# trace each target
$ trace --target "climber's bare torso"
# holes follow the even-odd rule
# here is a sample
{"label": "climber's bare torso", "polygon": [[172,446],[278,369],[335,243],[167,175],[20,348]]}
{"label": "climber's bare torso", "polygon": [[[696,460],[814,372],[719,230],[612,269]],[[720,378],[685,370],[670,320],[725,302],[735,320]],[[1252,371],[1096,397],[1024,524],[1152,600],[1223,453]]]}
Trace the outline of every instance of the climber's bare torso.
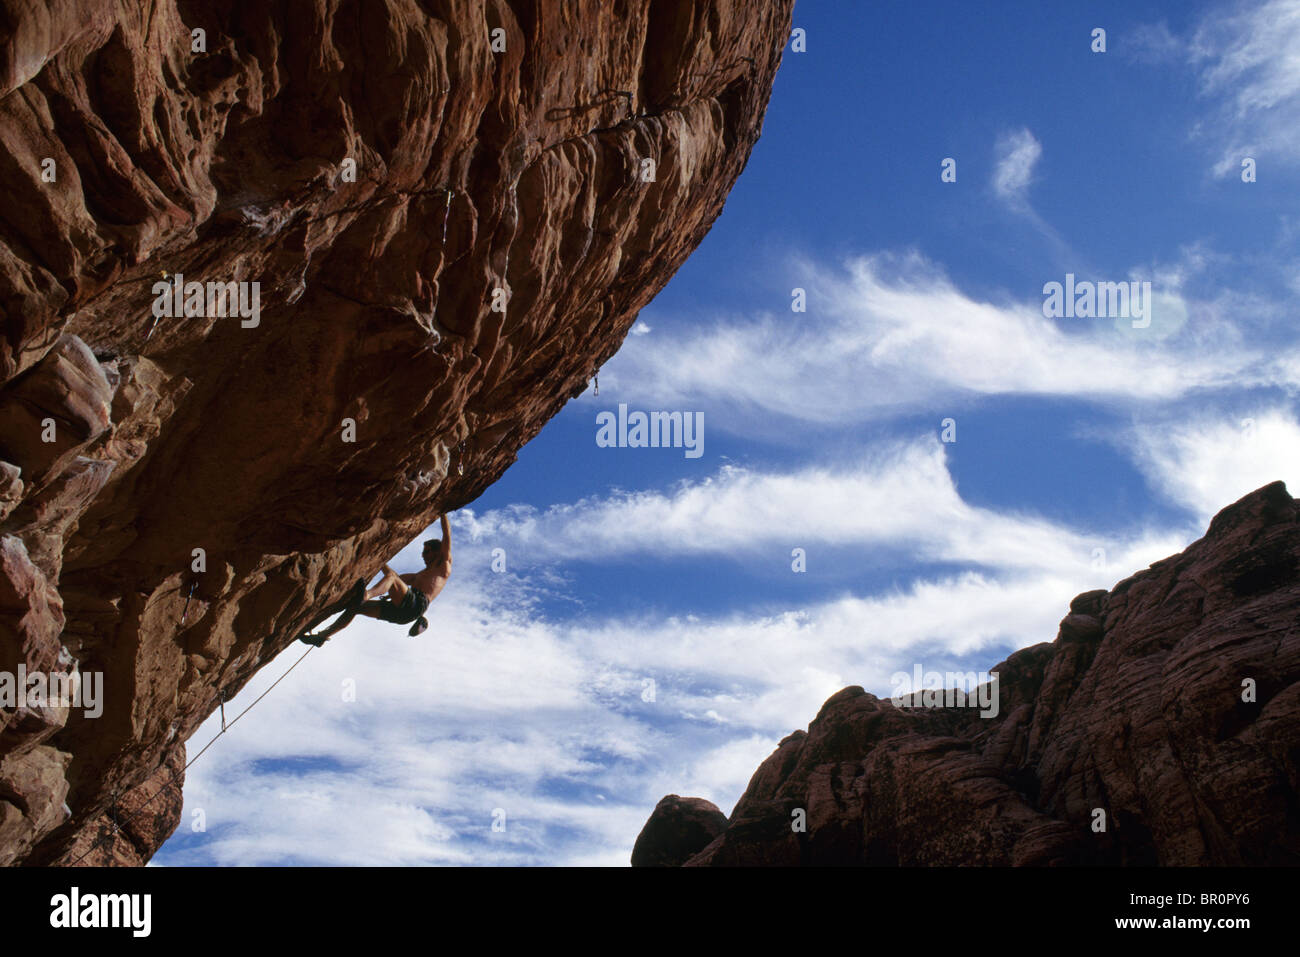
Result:
{"label": "climber's bare torso", "polygon": [[[449,578],[450,572],[450,559],[444,569],[441,563],[426,568],[419,572],[405,574],[398,576],[398,582],[394,583],[394,588],[399,584],[417,588],[431,601],[438,596],[445,586]],[[400,599],[401,595],[395,596]]]}
{"label": "climber's bare torso", "polygon": [[[448,581],[451,571],[450,530],[448,519],[444,514],[441,518],[443,538],[439,544],[434,541],[426,543],[423,558],[427,566],[419,572],[398,574],[385,564],[383,568],[384,576],[377,584],[368,589],[365,594],[366,600],[375,599],[386,592],[392,602],[400,603],[410,588],[416,588],[430,602],[440,594]],[[369,615],[368,611],[363,608],[359,613]],[[437,549],[432,547],[436,543]]]}

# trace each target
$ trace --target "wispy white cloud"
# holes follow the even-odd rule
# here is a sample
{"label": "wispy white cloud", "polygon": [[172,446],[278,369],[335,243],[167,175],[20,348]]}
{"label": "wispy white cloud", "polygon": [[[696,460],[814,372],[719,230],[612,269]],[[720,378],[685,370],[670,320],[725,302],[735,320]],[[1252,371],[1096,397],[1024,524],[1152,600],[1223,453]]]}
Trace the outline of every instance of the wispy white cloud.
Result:
{"label": "wispy white cloud", "polygon": [[1033,133],[1026,128],[999,137],[996,147],[996,162],[992,182],[995,193],[1016,211],[1023,211],[1029,208],[1027,194],[1036,167],[1042,154],[1042,146]]}
{"label": "wispy white cloud", "polygon": [[[1051,569],[1063,576],[1088,574],[1094,547],[1107,546],[1118,560],[1132,561],[1152,553],[1149,544],[1107,542],[1026,514],[1008,514],[967,504],[961,497],[947,465],[944,445],[934,436],[911,441],[877,443],[849,468],[810,467],[792,471],[768,472],[729,466],[701,481],[682,483],[670,492],[644,491],[586,500],[545,510],[515,508],[478,515],[467,508],[461,517],[472,540],[541,558],[595,560],[631,555],[746,555],[760,551],[788,553],[791,547],[855,547],[883,561],[972,563],[990,569]],[[1157,550],[1177,545],[1167,536],[1153,545]],[[1126,546],[1141,554],[1120,555]]]}
{"label": "wispy white cloud", "polygon": [[1189,509],[1203,522],[1241,496],[1272,481],[1285,480],[1294,495],[1300,487],[1300,424],[1292,410],[1278,405],[1231,415],[1221,411],[1201,411],[1181,417],[1170,416],[1136,425],[1124,439],[1136,461],[1160,495]]}
{"label": "wispy white cloud", "polygon": [[[628,342],[602,372],[613,393],[664,408],[709,408],[708,427],[781,438],[795,422],[841,425],[883,419],[920,408],[938,409],[982,395],[1039,395],[1116,402],[1168,401],[1205,389],[1295,383],[1294,368],[1285,364],[1274,344],[1245,336],[1233,298],[1197,301],[1173,286],[1157,288],[1150,328],[1133,330],[1130,320],[1082,319],[1069,326],[1043,317],[1041,286],[1002,301],[986,301],[962,291],[940,268],[917,253],[881,254],[852,260],[840,271],[801,262],[796,268],[816,310],[782,317],[769,314],[691,326]],[[1166,267],[1166,278],[1181,282],[1194,262]]]}
{"label": "wispy white cloud", "polygon": [[1216,155],[1213,171],[1218,176],[1239,175],[1243,157],[1294,167],[1300,154],[1300,0],[1252,0],[1222,5],[1207,12],[1190,36],[1177,36],[1163,23],[1144,27],[1136,37],[1142,56],[1157,62],[1180,61],[1198,71],[1202,95],[1210,105],[1210,113],[1194,126],[1194,135],[1210,144]]}

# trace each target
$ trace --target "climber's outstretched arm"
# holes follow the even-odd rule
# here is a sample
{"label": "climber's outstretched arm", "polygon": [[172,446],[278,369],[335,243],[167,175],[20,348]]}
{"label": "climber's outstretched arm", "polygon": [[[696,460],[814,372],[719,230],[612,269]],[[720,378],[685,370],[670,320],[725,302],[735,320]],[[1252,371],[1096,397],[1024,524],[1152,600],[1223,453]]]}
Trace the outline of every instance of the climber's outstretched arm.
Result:
{"label": "climber's outstretched arm", "polygon": [[440,555],[440,574],[445,577],[450,575],[451,567],[451,531],[447,514],[441,515],[442,539]]}

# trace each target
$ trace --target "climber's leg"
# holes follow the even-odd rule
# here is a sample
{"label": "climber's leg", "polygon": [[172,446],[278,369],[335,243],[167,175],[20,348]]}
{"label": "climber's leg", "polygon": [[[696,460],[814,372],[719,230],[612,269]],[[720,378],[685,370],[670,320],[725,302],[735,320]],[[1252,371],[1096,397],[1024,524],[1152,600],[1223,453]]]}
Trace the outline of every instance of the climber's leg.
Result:
{"label": "climber's leg", "polygon": [[358,607],[357,614],[390,622],[402,624],[409,622],[411,618],[407,615],[413,590],[399,578],[395,578],[386,596],[381,599],[367,601]]}
{"label": "climber's leg", "polygon": [[320,647],[328,638],[349,625],[357,613],[355,607],[344,610],[337,620],[328,627],[316,633],[306,632],[301,635],[299,641]]}
{"label": "climber's leg", "polygon": [[[335,633],[351,621],[352,614],[348,613],[350,609],[355,609],[365,597],[365,579],[359,579],[352,588],[337,601],[325,607],[311,622],[307,629],[300,635],[300,639],[310,644],[320,644],[308,638],[324,638]],[[312,630],[333,616],[342,613],[340,620],[319,635],[312,636]]]}
{"label": "climber's leg", "polygon": [[404,592],[405,586],[395,572],[385,564],[383,567],[384,575],[376,585],[366,590],[364,596],[365,600],[371,600],[387,592],[391,594],[394,588],[400,585]]}
{"label": "climber's leg", "polygon": [[386,592],[391,584],[391,575],[386,572],[379,582],[373,587],[366,589],[364,596],[366,601],[371,600]]}
{"label": "climber's leg", "polygon": [[391,586],[388,590],[388,597],[393,603],[398,604],[404,599],[410,587],[399,578],[395,577],[392,581]]}
{"label": "climber's leg", "polygon": [[380,599],[368,601],[359,606],[355,613],[362,616],[389,621],[395,607],[394,603],[385,597]]}
{"label": "climber's leg", "polygon": [[313,628],[339,613],[363,600],[365,596],[365,584],[364,579],[359,579],[340,599],[322,609],[312,621],[307,630]]}
{"label": "climber's leg", "polygon": [[[376,585],[365,592],[367,601],[358,612],[368,617],[383,618],[382,610],[400,605],[409,590],[409,586],[404,582],[390,569],[385,566],[386,573],[383,579]],[[386,592],[386,596],[382,600],[376,597]]]}

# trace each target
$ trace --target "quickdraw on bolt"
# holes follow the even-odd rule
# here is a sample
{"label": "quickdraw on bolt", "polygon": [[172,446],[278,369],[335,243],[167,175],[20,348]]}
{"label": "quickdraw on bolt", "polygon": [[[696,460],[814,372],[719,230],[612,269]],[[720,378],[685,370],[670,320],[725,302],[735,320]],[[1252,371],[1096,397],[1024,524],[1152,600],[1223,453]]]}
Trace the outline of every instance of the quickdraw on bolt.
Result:
{"label": "quickdraw on bolt", "polygon": [[[159,317],[157,311],[155,310],[152,322],[146,336],[146,342],[150,339],[157,324]],[[169,273],[164,269],[160,274],[164,280],[165,279],[169,278]]]}
{"label": "quickdraw on bolt", "polygon": [[191,582],[191,584],[183,610],[181,621],[181,625],[185,625],[189,605],[197,583],[197,581]]}

